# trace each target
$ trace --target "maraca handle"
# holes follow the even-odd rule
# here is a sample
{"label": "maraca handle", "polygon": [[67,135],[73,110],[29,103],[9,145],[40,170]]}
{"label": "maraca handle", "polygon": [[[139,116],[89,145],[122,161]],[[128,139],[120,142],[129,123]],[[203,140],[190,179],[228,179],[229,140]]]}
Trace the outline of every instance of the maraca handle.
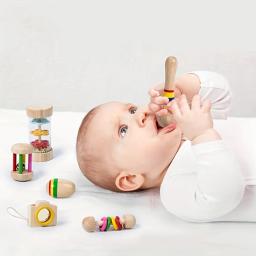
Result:
{"label": "maraca handle", "polygon": [[170,56],[166,59],[165,64],[165,85],[164,89],[169,91],[170,90],[174,90],[175,88],[174,83],[175,77],[177,66],[177,60],[174,56]]}

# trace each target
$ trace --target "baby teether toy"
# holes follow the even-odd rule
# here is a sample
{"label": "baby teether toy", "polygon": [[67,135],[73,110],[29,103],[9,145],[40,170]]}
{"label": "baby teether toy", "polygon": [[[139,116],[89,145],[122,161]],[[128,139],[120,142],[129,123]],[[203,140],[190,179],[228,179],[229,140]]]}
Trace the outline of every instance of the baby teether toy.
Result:
{"label": "baby teether toy", "polygon": [[83,219],[82,224],[84,228],[87,232],[93,232],[97,230],[100,231],[118,230],[127,229],[131,229],[135,226],[136,222],[135,216],[131,215],[123,215],[123,217],[116,216],[106,217],[102,217],[100,221],[96,221],[94,217],[90,216]]}
{"label": "baby teether toy", "polygon": [[12,178],[17,181],[28,181],[32,179],[32,157],[33,147],[29,144],[23,143],[19,143],[12,146],[11,150],[13,154],[13,167],[11,173]]}
{"label": "baby teether toy", "polygon": [[[175,99],[175,95],[174,91],[175,87],[174,83],[177,65],[177,60],[175,57],[171,56],[167,58],[165,62],[165,84],[164,91],[162,96],[167,97],[169,100],[169,102]],[[172,119],[172,116],[169,112],[167,115],[161,116],[157,116],[157,121],[159,125],[159,126],[164,127],[171,123]],[[166,107],[164,106],[163,106],[164,108]]]}
{"label": "baby teether toy", "polygon": [[53,179],[51,179],[48,183],[47,181],[46,189],[49,195],[55,198],[63,198],[71,196],[75,191],[75,184],[72,182],[68,180],[55,178]]}
{"label": "baby teether toy", "polygon": [[33,161],[38,162],[42,162],[51,160],[53,157],[53,151],[51,146],[50,125],[50,117],[52,116],[53,108],[52,106],[48,106],[46,107],[28,107],[26,110],[27,114],[30,119],[29,126],[30,134],[29,132],[29,137],[30,143],[33,147]]}
{"label": "baby teether toy", "polygon": [[28,206],[28,225],[33,226],[31,227],[40,226],[44,227],[47,226],[53,226],[57,224],[57,206],[53,205],[46,201],[38,201],[34,204],[32,204]]}
{"label": "baby teether toy", "polygon": [[51,226],[55,226],[57,223],[57,206],[51,204],[47,201],[38,201],[34,204],[32,204],[28,205],[28,217],[25,217],[14,208],[13,207],[9,207],[7,208],[7,212],[13,217],[25,220],[29,226],[34,227],[38,227],[38,226],[42,227]]}

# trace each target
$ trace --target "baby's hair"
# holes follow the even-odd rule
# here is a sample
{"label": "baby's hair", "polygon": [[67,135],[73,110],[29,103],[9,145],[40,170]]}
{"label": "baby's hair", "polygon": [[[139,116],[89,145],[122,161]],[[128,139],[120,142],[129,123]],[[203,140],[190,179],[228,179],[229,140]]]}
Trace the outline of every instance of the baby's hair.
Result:
{"label": "baby's hair", "polygon": [[[117,188],[115,184],[115,176],[111,175],[107,168],[107,164],[104,163],[101,156],[98,151],[92,150],[92,146],[88,142],[88,130],[91,122],[98,112],[99,112],[101,105],[99,105],[90,110],[85,116],[82,121],[78,132],[76,144],[76,150],[77,160],[79,167],[86,178],[96,185],[109,190],[116,192],[123,192]],[[111,167],[114,168],[114,165]]]}

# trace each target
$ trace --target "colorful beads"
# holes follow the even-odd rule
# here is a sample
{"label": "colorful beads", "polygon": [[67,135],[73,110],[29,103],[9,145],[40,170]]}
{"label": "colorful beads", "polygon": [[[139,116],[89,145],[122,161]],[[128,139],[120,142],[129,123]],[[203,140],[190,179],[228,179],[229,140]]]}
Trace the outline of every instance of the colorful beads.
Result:
{"label": "colorful beads", "polygon": [[101,218],[102,224],[99,228],[100,231],[108,231],[110,229],[111,225],[113,226],[114,230],[122,230],[123,228],[123,227],[120,222],[120,218],[117,216],[113,217],[103,217]]}

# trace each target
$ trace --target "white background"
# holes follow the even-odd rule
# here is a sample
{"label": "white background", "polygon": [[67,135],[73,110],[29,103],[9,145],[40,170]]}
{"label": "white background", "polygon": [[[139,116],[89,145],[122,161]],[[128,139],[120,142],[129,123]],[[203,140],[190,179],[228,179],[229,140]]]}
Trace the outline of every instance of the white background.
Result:
{"label": "white background", "polygon": [[36,104],[53,104],[55,110],[76,111],[87,111],[94,106],[107,101],[116,100],[138,103],[146,103],[148,99],[147,91],[151,87],[163,81],[164,77],[164,61],[167,56],[174,55],[178,58],[178,74],[189,71],[201,69],[217,71],[226,76],[230,82],[234,95],[233,104],[231,114],[235,116],[256,116],[256,107],[254,100],[256,93],[256,43],[255,28],[256,20],[255,9],[253,1],[205,1],[198,0],[190,1],[144,1],[124,1],[48,0],[41,1],[35,0],[0,0],[0,108],[24,109],[27,105]]}

